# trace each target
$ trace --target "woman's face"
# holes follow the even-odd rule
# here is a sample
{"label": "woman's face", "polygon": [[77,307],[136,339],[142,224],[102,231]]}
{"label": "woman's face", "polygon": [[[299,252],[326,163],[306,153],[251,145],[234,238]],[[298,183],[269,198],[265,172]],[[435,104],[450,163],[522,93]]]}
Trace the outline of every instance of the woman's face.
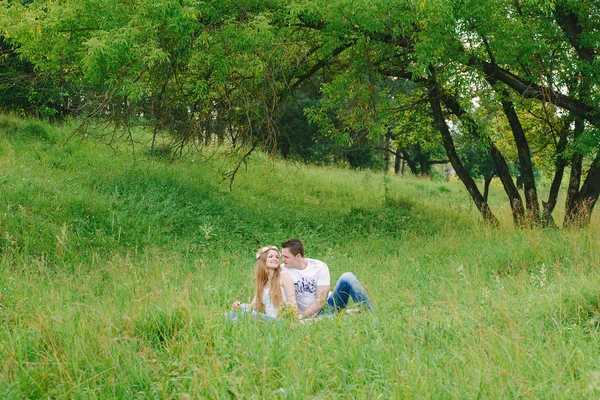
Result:
{"label": "woman's face", "polygon": [[279,252],[276,250],[269,250],[267,254],[266,265],[267,268],[270,268],[275,269],[279,267],[280,263],[280,259]]}

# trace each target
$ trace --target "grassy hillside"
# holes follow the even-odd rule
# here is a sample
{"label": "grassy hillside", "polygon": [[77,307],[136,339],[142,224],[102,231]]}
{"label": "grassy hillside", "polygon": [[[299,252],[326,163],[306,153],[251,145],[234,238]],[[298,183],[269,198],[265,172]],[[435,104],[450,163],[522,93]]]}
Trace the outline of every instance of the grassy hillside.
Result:
{"label": "grassy hillside", "polygon": [[[589,231],[512,230],[508,206],[499,188],[493,188],[491,204],[504,223],[500,229],[482,228],[479,216],[459,183],[435,182],[330,168],[315,168],[274,161],[258,153],[240,171],[231,192],[221,181],[224,166],[217,152],[170,162],[141,148],[112,148],[78,136],[68,139],[73,128],[0,115],[0,397],[5,398],[347,398],[430,398],[599,397],[600,371],[597,360],[600,321],[599,252],[597,215]],[[333,280],[349,269],[362,280],[374,300],[377,312],[302,324],[228,323],[223,316],[234,299],[250,301],[255,250],[261,245],[278,244],[290,237],[301,237],[307,245],[307,255],[329,263]]]}

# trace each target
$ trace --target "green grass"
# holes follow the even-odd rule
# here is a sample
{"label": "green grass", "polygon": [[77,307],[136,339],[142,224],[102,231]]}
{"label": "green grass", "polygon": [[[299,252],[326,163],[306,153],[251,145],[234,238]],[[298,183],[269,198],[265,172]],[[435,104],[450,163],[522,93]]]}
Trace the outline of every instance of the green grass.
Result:
{"label": "green grass", "polygon": [[[509,209],[499,186],[493,186],[490,201],[503,226],[499,229],[486,228],[461,185],[355,171],[288,164],[257,153],[239,173],[231,192],[222,180],[222,158],[191,157],[169,163],[170,157],[122,148],[117,152],[79,136],[67,139],[75,126],[58,126],[0,115],[0,398],[9,398],[447,398],[595,398],[600,395],[599,332],[600,327],[599,224],[596,215],[588,231],[513,230]],[[378,310],[374,313],[328,319],[311,324],[266,324],[254,321],[231,324],[223,316],[234,299],[251,300],[253,256],[259,245],[276,244],[294,235],[304,239],[308,255],[328,262],[333,280],[346,271],[354,271],[369,291]]]}

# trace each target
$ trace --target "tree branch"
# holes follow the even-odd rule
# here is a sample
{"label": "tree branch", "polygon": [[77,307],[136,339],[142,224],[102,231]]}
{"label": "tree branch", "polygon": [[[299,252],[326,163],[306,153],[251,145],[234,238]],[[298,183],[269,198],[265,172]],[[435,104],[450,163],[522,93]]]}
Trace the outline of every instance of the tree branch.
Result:
{"label": "tree branch", "polygon": [[557,106],[567,110],[596,126],[600,128],[600,114],[597,108],[556,91],[548,87],[539,85],[522,78],[517,75],[490,62],[480,60],[473,57],[469,60],[469,65],[479,66],[485,74],[494,78],[521,94],[525,98],[532,98],[551,103]]}

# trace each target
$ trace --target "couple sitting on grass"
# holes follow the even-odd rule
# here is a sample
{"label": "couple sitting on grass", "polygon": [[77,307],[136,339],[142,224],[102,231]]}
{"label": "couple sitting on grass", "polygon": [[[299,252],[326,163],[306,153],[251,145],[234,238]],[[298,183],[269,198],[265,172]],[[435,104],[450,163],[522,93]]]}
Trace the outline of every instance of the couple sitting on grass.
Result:
{"label": "couple sitting on grass", "polygon": [[280,265],[280,253],[276,246],[262,247],[256,255],[256,292],[251,304],[244,304],[236,300],[231,307],[230,318],[235,321],[240,315],[251,315],[259,319],[272,320],[290,314],[301,320],[311,317],[329,315],[339,312],[347,307],[350,297],[358,305],[372,311],[373,306],[365,290],[354,274],[348,272],[343,274],[336,283],[333,292],[330,292],[330,276],[328,266],[321,261],[304,257],[304,244],[298,239],[290,239],[282,243],[281,257],[284,264]]}

